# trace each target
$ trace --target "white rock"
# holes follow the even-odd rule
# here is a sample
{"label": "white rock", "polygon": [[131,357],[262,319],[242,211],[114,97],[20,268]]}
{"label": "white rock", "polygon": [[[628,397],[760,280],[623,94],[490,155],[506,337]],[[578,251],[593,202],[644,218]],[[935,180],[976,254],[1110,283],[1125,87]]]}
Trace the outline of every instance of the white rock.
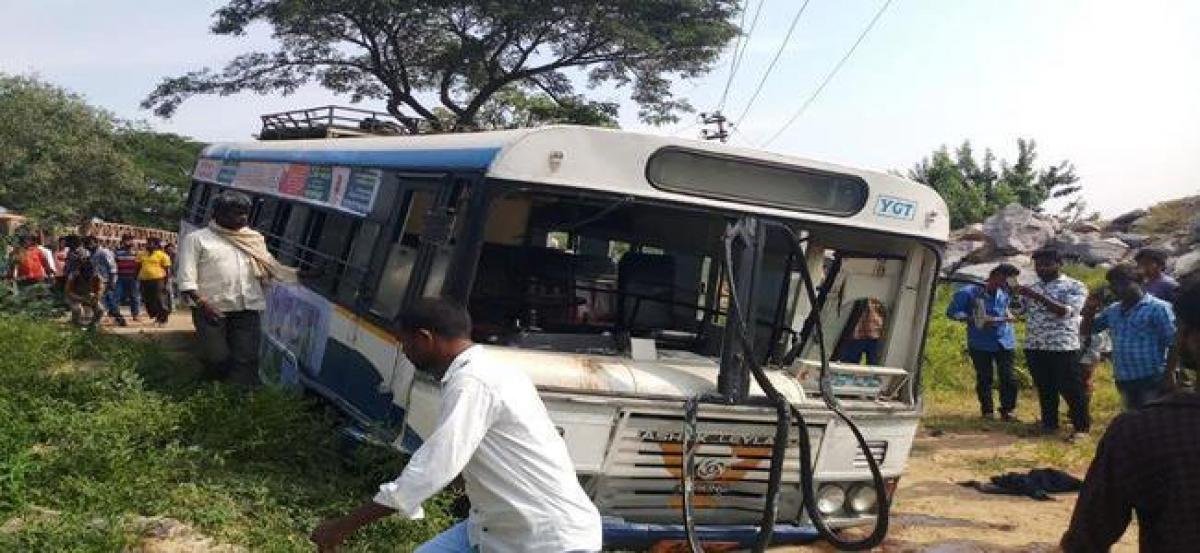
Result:
{"label": "white rock", "polygon": [[1030,253],[1045,245],[1052,239],[1056,231],[1053,224],[1031,210],[1017,204],[1011,204],[987,219],[983,226],[984,232],[1000,254],[1011,254]]}

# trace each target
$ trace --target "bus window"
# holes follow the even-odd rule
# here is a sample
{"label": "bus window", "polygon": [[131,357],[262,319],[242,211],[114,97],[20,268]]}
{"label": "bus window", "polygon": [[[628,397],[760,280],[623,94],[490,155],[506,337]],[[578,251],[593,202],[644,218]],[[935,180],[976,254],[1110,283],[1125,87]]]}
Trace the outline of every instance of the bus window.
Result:
{"label": "bus window", "polygon": [[194,194],[194,203],[189,204],[188,221],[197,226],[201,226],[206,223],[208,208],[210,201],[213,185],[196,182],[197,187]]}
{"label": "bus window", "polygon": [[333,214],[324,214],[324,221],[315,245],[315,252],[310,252],[310,261],[321,269],[313,287],[328,294],[333,294],[341,280],[350,268],[347,259],[351,239],[358,224],[357,219],[349,215]]}
{"label": "bus window", "polygon": [[282,231],[278,236],[279,261],[287,265],[297,266],[299,261],[299,248],[302,244],[309,218],[310,208],[299,204],[293,204],[284,216],[283,220],[279,221]]}
{"label": "bus window", "polygon": [[199,198],[202,189],[206,187],[207,185],[198,181],[192,181],[185,203],[185,211],[184,220],[190,223],[193,222],[195,206],[199,203]]}
{"label": "bus window", "polygon": [[255,198],[250,219],[250,223],[253,228],[262,232],[269,232],[274,219],[275,212],[280,202],[276,198],[269,196],[264,196]]}
{"label": "bus window", "polygon": [[301,241],[298,249],[300,262],[299,266],[303,268],[310,269],[315,268],[321,260],[317,253],[316,248],[319,240],[323,234],[323,230],[325,225],[326,213],[318,210],[312,210],[306,222]]}
{"label": "bus window", "polygon": [[402,222],[398,227],[389,247],[385,264],[369,310],[388,320],[394,319],[398,314],[416,262],[419,248],[419,239],[423,226],[425,215],[433,204],[435,197],[433,192],[421,190],[407,192],[402,209]]}
{"label": "bus window", "polygon": [[369,271],[371,258],[382,229],[380,223],[369,221],[364,221],[359,224],[350,243],[350,251],[347,257],[347,265],[346,269],[336,285],[336,296],[338,301],[345,305],[357,305],[359,295]]}

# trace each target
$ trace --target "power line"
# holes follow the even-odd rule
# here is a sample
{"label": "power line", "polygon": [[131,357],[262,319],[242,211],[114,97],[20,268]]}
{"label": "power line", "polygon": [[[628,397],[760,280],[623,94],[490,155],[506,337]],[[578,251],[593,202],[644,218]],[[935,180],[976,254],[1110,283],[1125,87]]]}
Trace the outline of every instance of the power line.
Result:
{"label": "power line", "polygon": [[738,57],[743,35],[742,30],[745,24],[746,14],[749,10],[749,4],[750,0],[745,0],[740,16],[738,26],[738,33],[732,53],[729,62],[729,66],[730,72],[723,95],[727,94],[730,83],[732,82],[734,70]]}
{"label": "power line", "polygon": [[774,141],[794,123],[804,113],[841,69],[876,24],[893,0],[886,0],[850,48],[824,79],[820,85],[812,94],[775,134],[758,146],[765,147]]}
{"label": "power line", "polygon": [[[725,86],[718,103],[717,110],[723,109],[732,83],[740,67],[753,34],[756,28],[764,5],[767,0],[760,0],[757,6],[749,29],[746,33],[744,40],[739,33],[739,40],[740,48],[735,48],[734,56],[731,61],[731,68]],[[743,10],[748,10],[750,0],[747,0],[747,7]]]}
{"label": "power line", "polygon": [[791,22],[786,34],[770,63],[766,71],[758,83],[756,88],[745,108],[739,116],[734,121],[734,126],[743,121],[755,103],[769,77],[773,71],[790,41],[800,19],[809,4],[809,0],[805,0]]}

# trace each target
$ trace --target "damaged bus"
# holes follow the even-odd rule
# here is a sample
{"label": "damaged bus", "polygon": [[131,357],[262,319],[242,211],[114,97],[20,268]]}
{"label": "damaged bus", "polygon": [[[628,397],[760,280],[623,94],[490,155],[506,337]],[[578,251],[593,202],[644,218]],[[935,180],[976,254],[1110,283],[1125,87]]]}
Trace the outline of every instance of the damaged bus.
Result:
{"label": "damaged bus", "polygon": [[[393,323],[406,302],[422,296],[450,296],[470,307],[476,342],[529,374],[567,444],[581,481],[604,517],[605,548],[638,549],[671,540],[696,550],[708,542],[746,548],[827,538],[843,548],[868,548],[886,533],[887,509],[909,455],[921,408],[920,364],[924,337],[949,221],[945,204],[932,189],[895,176],[713,143],[592,128],[556,127],[466,134],[216,144],[205,149],[196,167],[183,231],[208,223],[210,199],[223,188],[237,189],[254,198],[251,222],[282,262],[309,269],[300,286],[273,286],[264,318],[261,375],[267,381],[308,388],[335,403],[354,420],[361,436],[411,453],[432,428],[438,412],[436,381],[414,370],[399,347]],[[838,530],[853,526],[874,528],[870,537],[853,542],[840,539]]]}

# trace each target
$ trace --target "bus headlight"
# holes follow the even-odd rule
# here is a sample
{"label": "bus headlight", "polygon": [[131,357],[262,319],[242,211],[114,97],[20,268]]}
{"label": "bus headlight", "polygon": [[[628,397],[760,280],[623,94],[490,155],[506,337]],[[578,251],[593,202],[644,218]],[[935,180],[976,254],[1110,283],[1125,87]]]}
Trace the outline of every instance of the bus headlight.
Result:
{"label": "bus headlight", "polygon": [[873,486],[868,484],[860,484],[853,487],[848,494],[848,505],[851,511],[857,514],[863,514],[868,513],[874,510],[878,502],[878,496]]}
{"label": "bus headlight", "polygon": [[845,505],[846,497],[846,493],[839,485],[828,484],[821,487],[818,492],[816,502],[818,511],[823,515],[827,516],[832,515],[842,510]]}

